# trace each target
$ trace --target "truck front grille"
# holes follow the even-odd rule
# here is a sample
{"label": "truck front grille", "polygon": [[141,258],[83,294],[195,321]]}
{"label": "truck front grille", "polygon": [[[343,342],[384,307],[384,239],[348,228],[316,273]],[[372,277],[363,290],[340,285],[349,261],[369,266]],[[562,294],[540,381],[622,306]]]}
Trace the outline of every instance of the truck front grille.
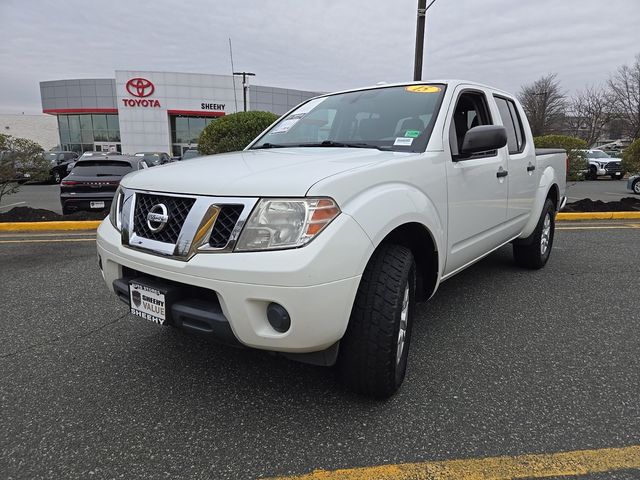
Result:
{"label": "truck front grille", "polygon": [[[176,243],[185,220],[195,201],[195,198],[176,197],[148,194],[137,193],[136,196],[134,218],[134,230],[137,235],[141,237],[165,243],[174,244]],[[164,204],[167,209],[169,218],[167,223],[161,231],[155,233],[150,230],[147,224],[147,216],[150,210],[157,204]]]}
{"label": "truck front grille", "polygon": [[621,166],[621,162],[608,162],[605,166],[605,171],[608,173],[616,173],[621,171],[622,170]]}
{"label": "truck front grille", "polygon": [[228,243],[234,228],[244,208],[244,205],[220,205],[221,209],[214,225],[209,241],[209,245],[214,248],[224,248]]}

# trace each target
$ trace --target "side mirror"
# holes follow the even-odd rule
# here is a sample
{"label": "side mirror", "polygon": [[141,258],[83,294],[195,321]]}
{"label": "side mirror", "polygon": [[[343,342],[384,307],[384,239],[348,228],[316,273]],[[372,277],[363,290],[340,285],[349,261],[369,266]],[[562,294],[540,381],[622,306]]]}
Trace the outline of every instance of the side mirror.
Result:
{"label": "side mirror", "polygon": [[483,125],[474,127],[467,131],[464,137],[461,151],[460,153],[464,155],[468,155],[479,152],[495,150],[504,147],[507,143],[507,137],[506,130],[503,126],[489,125]]}

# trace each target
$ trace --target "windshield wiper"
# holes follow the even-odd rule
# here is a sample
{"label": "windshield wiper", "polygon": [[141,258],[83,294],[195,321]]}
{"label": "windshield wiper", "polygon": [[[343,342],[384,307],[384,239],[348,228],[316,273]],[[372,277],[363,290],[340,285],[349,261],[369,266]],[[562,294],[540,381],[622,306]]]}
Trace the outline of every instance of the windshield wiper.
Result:
{"label": "windshield wiper", "polygon": [[372,145],[374,144],[362,143],[338,142],[330,140],[326,140],[318,143],[308,143],[293,145],[291,146],[300,147],[326,147],[349,148],[374,148],[380,150],[390,150],[390,147],[380,146]]}
{"label": "windshield wiper", "polygon": [[257,146],[251,147],[251,149],[262,149],[279,148],[283,148],[288,146],[289,145],[284,145],[269,143],[264,143],[264,144]]}

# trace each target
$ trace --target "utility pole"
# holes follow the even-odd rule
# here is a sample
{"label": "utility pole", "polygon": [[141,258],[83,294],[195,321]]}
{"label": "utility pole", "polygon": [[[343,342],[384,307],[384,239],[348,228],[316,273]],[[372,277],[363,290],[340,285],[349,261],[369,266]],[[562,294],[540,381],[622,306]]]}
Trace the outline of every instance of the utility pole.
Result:
{"label": "utility pole", "polygon": [[247,82],[247,77],[250,76],[255,76],[255,73],[250,72],[246,72],[242,71],[244,72],[233,72],[233,75],[238,76],[242,75],[243,83],[243,94],[244,110],[246,113],[247,109],[247,94],[249,87],[249,86]]}
{"label": "utility pole", "polygon": [[426,0],[418,0],[416,36],[414,66],[414,75],[413,80],[418,81],[422,80],[423,60],[424,38],[426,15],[427,10],[434,4],[436,0],[431,1],[427,7]]}

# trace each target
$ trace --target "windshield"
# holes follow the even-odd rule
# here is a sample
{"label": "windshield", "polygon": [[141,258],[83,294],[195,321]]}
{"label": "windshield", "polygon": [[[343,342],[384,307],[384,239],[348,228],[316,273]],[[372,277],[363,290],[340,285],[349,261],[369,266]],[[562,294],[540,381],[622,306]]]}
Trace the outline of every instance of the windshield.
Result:
{"label": "windshield", "polygon": [[45,159],[51,161],[55,161],[57,158],[57,153],[45,153],[44,155]]}
{"label": "windshield", "polygon": [[276,124],[251,147],[252,149],[288,146],[377,148],[383,150],[408,151],[421,151],[425,149],[441,102],[445,87],[441,85],[412,85],[408,86],[386,87],[331,95],[310,100],[296,109]]}
{"label": "windshield", "polygon": [[604,152],[602,151],[591,151],[593,152],[588,152],[587,155],[588,158],[612,158]]}

